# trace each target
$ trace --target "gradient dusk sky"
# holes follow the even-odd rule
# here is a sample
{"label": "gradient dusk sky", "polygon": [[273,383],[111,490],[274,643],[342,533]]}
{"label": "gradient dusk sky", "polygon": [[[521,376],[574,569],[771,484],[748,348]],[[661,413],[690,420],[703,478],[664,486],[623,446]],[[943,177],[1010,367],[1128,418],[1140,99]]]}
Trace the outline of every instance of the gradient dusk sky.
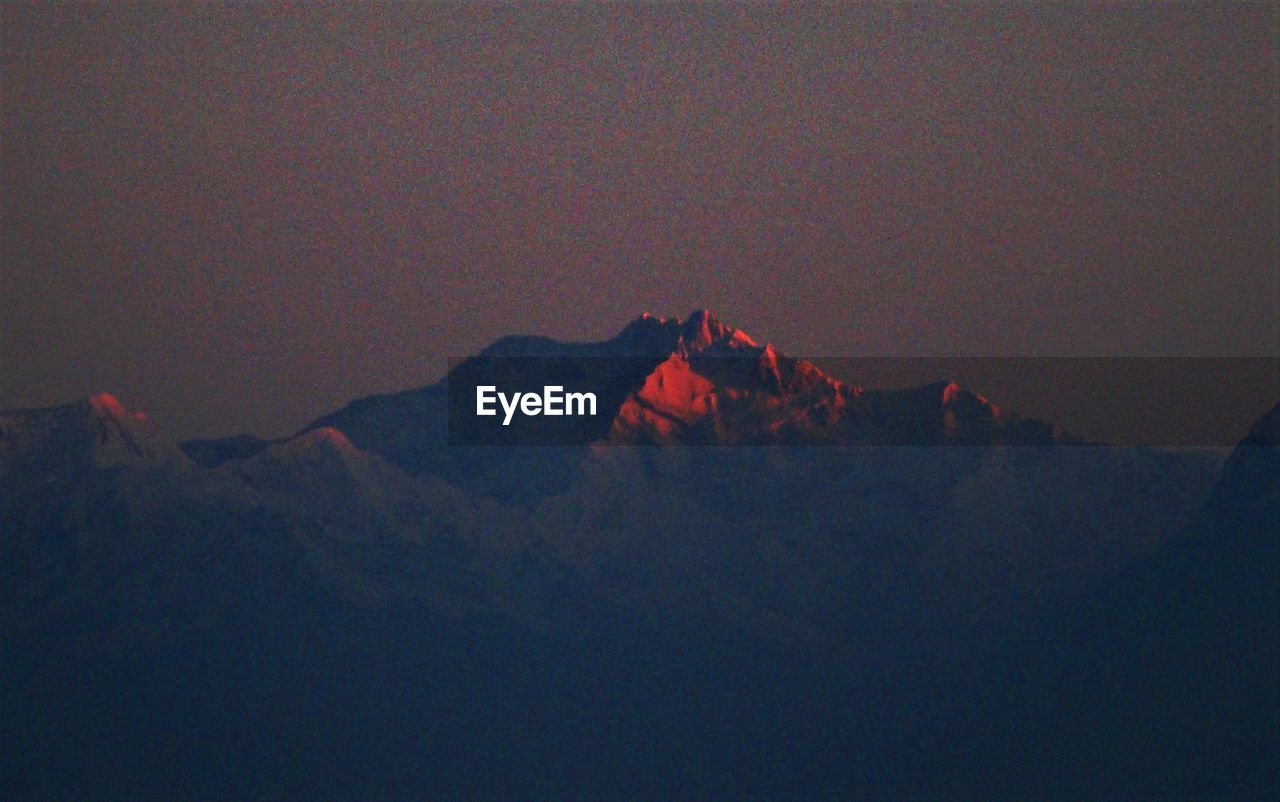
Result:
{"label": "gradient dusk sky", "polygon": [[5,4],[2,19],[3,282],[0,286],[0,408],[52,405],[108,389],[176,435],[284,434],[358,396],[419,386],[442,376],[447,361],[511,332],[575,339],[606,339],[642,311],[681,316],[698,306],[790,353],[814,355],[1273,355],[1280,352],[1277,4],[964,5],[746,6],[239,5]]}

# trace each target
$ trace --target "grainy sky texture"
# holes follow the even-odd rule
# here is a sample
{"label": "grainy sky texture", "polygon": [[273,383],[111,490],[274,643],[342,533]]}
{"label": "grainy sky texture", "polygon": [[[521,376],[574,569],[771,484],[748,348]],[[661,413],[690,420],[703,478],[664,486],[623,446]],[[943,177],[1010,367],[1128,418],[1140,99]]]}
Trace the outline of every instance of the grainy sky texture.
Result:
{"label": "grainy sky texture", "polygon": [[418,386],[441,376],[447,360],[514,331],[574,339],[604,339],[642,311],[681,316],[699,306],[791,353],[843,355],[1263,355],[1280,353],[1277,5],[1012,6],[705,7],[406,5],[28,5],[4,2],[2,24],[3,275],[0,294],[0,408],[54,404],[106,388],[180,437],[248,431],[280,436],[357,396]]}

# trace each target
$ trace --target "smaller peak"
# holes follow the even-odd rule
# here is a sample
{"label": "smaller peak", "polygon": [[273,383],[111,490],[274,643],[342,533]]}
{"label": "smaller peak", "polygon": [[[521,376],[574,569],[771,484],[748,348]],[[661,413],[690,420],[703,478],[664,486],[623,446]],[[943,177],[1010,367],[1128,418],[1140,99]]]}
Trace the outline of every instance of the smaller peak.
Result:
{"label": "smaller peak", "polygon": [[91,418],[129,429],[153,431],[155,426],[142,411],[129,411],[113,394],[106,392],[99,392],[76,404],[69,405],[66,409],[76,409],[78,414],[87,414]]}
{"label": "smaller peak", "polygon": [[125,408],[116,397],[107,392],[101,392],[87,398],[86,402],[88,406],[98,414],[111,418],[123,418],[127,416]]}
{"label": "smaller peak", "polygon": [[704,308],[692,310],[687,319],[687,323],[691,325],[698,326],[706,325],[714,328],[722,325],[716,315],[710,309]]}
{"label": "smaller peak", "polygon": [[276,441],[265,448],[251,453],[244,459],[236,457],[223,463],[236,462],[241,472],[247,471],[252,474],[279,470],[326,471],[336,470],[349,471],[356,465],[366,461],[366,455],[354,446],[339,429],[329,426],[321,426],[301,432],[286,440]]}
{"label": "smaller peak", "polygon": [[984,414],[999,416],[1003,415],[1003,411],[982,395],[964,387],[954,381],[947,380],[931,386],[940,393],[940,407],[952,409],[977,409],[984,410]]}
{"label": "smaller peak", "polygon": [[360,454],[358,450],[339,429],[329,426],[322,426],[302,432],[287,440],[275,443],[260,453],[253,455],[253,461],[258,462],[264,460],[269,464],[287,464],[291,465],[349,463],[352,458]]}
{"label": "smaller peak", "polygon": [[735,330],[725,325],[709,309],[698,309],[691,313],[682,326],[682,337],[686,346],[695,351],[699,351],[713,344],[728,339]]}
{"label": "smaller peak", "polygon": [[648,329],[654,327],[662,327],[671,322],[668,318],[654,315],[647,311],[645,311],[625,326],[623,331],[635,330],[641,328]]}
{"label": "smaller peak", "polygon": [[3,423],[5,445],[12,458],[25,459],[35,458],[46,467],[59,470],[73,466],[103,468],[119,465],[184,469],[188,464],[184,455],[141,414],[127,411],[118,399],[109,393],[99,392],[74,402],[55,407],[21,410],[6,414]]}
{"label": "smaller peak", "polygon": [[343,432],[333,426],[323,426],[308,431],[298,436],[289,442],[301,447],[325,447],[332,448],[342,451],[352,451],[356,449]]}
{"label": "smaller peak", "polygon": [[966,392],[961,385],[949,378],[945,377],[917,387],[915,392],[929,398],[937,398],[940,404],[950,403]]}
{"label": "smaller peak", "polygon": [[610,347],[621,354],[659,356],[668,354],[676,347],[680,331],[679,321],[653,315],[646,312],[624,327],[610,343]]}
{"label": "smaller peak", "polygon": [[944,380],[941,384],[941,402],[943,405],[954,403],[963,391],[959,384],[950,380]]}
{"label": "smaller peak", "polygon": [[89,397],[76,406],[82,411],[87,407],[90,416],[99,420],[112,422],[117,425],[140,430],[147,430],[154,431],[155,427],[145,413],[141,411],[129,411],[113,394],[106,392],[100,392]]}

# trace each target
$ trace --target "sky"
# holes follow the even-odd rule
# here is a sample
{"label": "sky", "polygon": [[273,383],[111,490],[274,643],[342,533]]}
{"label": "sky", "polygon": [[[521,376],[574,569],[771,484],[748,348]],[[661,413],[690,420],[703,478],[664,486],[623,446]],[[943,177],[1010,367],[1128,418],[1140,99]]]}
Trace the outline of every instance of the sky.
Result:
{"label": "sky", "polygon": [[5,4],[0,5],[0,196],[0,409],[53,405],[106,389],[177,436],[284,435],[359,396],[420,386],[440,378],[448,361],[509,333],[537,333],[570,340],[606,339],[643,311],[679,317],[698,307],[792,354],[838,356],[1259,356],[1280,354],[1278,6],[1169,4],[746,6],[289,4]]}

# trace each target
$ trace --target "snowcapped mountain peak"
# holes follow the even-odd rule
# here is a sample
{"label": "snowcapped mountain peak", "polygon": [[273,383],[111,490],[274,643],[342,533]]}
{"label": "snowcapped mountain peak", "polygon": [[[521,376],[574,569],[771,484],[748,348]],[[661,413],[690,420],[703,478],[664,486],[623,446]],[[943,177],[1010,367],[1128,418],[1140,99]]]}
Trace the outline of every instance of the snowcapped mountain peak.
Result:
{"label": "snowcapped mountain peak", "polygon": [[289,439],[273,444],[249,459],[249,463],[260,463],[280,467],[324,463],[345,464],[353,460],[359,461],[363,453],[353,445],[343,432],[332,426],[320,426],[304,431]]}
{"label": "snowcapped mountain peak", "polygon": [[735,350],[761,348],[760,344],[747,334],[724,323],[709,309],[694,309],[686,319],[668,318],[645,312],[628,324],[611,343],[616,347],[621,346],[625,352],[632,352],[638,345],[646,353],[664,356],[671,354],[678,354],[686,357],[702,353],[712,348],[725,348]]}
{"label": "snowcapped mountain peak", "polygon": [[694,353],[704,350],[712,345],[732,341],[735,330],[721,322],[710,310],[703,309],[693,311],[683,325],[681,335],[683,345],[689,352]]}
{"label": "snowcapped mountain peak", "polygon": [[351,453],[357,450],[343,432],[333,426],[323,426],[302,433],[285,444],[298,449],[315,450],[333,450],[342,453]]}
{"label": "snowcapped mountain peak", "polygon": [[87,398],[85,402],[93,412],[103,417],[119,419],[128,416],[125,408],[116,397],[107,392],[101,392]]}
{"label": "snowcapped mountain peak", "polygon": [[710,309],[704,308],[700,308],[691,311],[688,318],[688,323],[692,325],[709,325],[714,326],[721,325],[717,317]]}
{"label": "snowcapped mountain peak", "polygon": [[50,408],[14,411],[0,414],[0,471],[19,464],[31,464],[58,471],[68,468],[90,466],[100,468],[124,465],[137,467],[160,466],[183,467],[188,465],[187,458],[151,424],[143,413],[129,411],[113,394],[101,392],[74,403]]}
{"label": "snowcapped mountain peak", "polygon": [[982,395],[972,391],[951,380],[943,380],[931,386],[939,389],[939,405],[945,409],[960,409],[997,417],[1001,416],[1003,412]]}
{"label": "snowcapped mountain peak", "polygon": [[[578,343],[528,336],[504,338],[451,370],[450,377],[463,387],[511,381],[516,377],[533,387],[578,383],[601,398],[601,424],[564,431],[571,442],[603,440],[619,443],[761,444],[784,443],[905,445],[1060,442],[1065,436],[1049,425],[1008,415],[979,395],[951,381],[900,389],[864,389],[827,373],[817,363],[790,356],[770,342],[757,340],[722,321],[709,309],[698,308],[682,320],[643,312],[606,341]],[[445,458],[447,435],[442,421],[450,412],[445,381],[419,390],[361,400],[314,422],[311,428],[333,425],[349,435],[361,452],[376,454],[413,472],[427,473]],[[227,448],[232,454],[246,451],[238,445]]]}

